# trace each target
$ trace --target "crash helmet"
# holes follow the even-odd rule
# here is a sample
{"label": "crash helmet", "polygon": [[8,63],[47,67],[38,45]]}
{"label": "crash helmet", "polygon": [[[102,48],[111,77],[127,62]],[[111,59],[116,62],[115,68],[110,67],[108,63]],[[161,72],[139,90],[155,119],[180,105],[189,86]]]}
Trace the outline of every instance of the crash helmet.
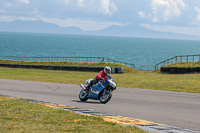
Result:
{"label": "crash helmet", "polygon": [[105,67],[104,69],[104,73],[106,73],[108,75],[112,74],[111,73],[111,68],[109,67]]}

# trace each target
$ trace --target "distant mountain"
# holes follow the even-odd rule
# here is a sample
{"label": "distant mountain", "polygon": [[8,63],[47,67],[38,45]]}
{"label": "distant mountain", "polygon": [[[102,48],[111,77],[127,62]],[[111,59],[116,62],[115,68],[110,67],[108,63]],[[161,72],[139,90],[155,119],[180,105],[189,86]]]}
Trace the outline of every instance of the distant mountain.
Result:
{"label": "distant mountain", "polygon": [[7,22],[0,22],[0,31],[17,32],[25,32],[42,33],[55,33],[72,34],[81,34],[83,32],[80,28],[74,27],[59,27],[58,25],[50,23],[47,23],[39,20],[35,21],[27,21],[15,20],[17,21]]}
{"label": "distant mountain", "polygon": [[175,33],[167,32],[154,31],[146,28],[139,25],[129,25],[125,26],[114,26],[108,27],[108,28],[103,30],[95,31],[90,32],[90,34],[97,35],[105,35],[122,36],[133,37],[150,38],[155,38],[172,39],[187,39],[196,40],[200,40],[200,38],[199,36],[195,36],[183,34],[179,34]]}
{"label": "distant mountain", "polygon": [[123,26],[111,26],[105,29],[96,31],[83,31],[79,28],[75,27],[61,27],[55,24],[49,23],[44,22],[39,20],[35,21],[27,21],[15,20],[17,21],[9,22],[0,22],[0,31],[15,32],[24,32],[43,33],[50,33],[69,34],[73,34],[90,35],[94,35],[113,36],[122,36],[133,37],[152,38],[156,38],[175,39],[185,39],[196,40],[200,40],[200,37],[198,36],[192,36],[183,34],[179,34],[167,32],[162,32],[150,30],[139,25],[129,24],[131,25]]}

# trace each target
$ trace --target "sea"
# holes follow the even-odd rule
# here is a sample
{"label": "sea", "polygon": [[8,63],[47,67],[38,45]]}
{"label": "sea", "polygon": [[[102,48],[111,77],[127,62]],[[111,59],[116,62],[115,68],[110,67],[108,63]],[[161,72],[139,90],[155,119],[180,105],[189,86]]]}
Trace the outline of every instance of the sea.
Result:
{"label": "sea", "polygon": [[190,40],[184,40],[157,39],[145,38],[123,37],[100,36],[82,35],[77,35],[55,34],[27,33],[4,32],[0,32],[0,56],[15,56],[38,57],[105,57],[122,62],[131,63],[141,65],[154,65],[164,60],[171,58],[175,56],[184,55],[193,55],[200,54],[200,41]]}

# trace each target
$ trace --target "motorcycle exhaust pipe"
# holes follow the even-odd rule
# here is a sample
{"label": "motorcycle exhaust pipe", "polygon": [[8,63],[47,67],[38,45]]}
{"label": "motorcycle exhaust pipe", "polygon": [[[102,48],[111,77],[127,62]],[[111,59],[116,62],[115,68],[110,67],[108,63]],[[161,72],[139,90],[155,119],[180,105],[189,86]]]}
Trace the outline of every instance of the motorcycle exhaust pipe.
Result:
{"label": "motorcycle exhaust pipe", "polygon": [[80,86],[82,89],[86,89],[84,85],[82,84],[80,84]]}

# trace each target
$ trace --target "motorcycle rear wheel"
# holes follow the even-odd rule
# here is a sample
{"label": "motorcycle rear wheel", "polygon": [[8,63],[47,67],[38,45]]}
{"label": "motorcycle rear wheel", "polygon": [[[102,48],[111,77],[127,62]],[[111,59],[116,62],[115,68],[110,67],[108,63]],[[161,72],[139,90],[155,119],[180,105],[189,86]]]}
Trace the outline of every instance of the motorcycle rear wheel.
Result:
{"label": "motorcycle rear wheel", "polygon": [[87,101],[88,100],[87,95],[88,95],[86,91],[85,90],[81,90],[79,94],[79,99],[82,101]]}
{"label": "motorcycle rear wheel", "polygon": [[108,102],[110,100],[112,96],[112,92],[108,91],[104,94],[104,92],[100,94],[100,102],[104,104]]}

